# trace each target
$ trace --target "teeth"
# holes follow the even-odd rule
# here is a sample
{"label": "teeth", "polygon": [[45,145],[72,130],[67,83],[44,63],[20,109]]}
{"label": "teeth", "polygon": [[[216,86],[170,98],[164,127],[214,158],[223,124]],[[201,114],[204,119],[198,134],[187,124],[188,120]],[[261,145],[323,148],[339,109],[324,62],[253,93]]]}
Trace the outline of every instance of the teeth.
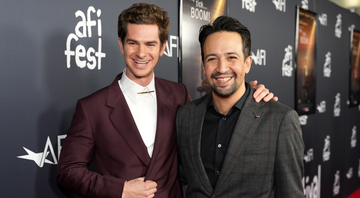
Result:
{"label": "teeth", "polygon": [[136,63],[141,64],[146,64],[150,61],[137,61],[135,60]]}
{"label": "teeth", "polygon": [[227,77],[229,78],[217,78],[217,81],[221,82],[225,82],[231,79],[231,77]]}

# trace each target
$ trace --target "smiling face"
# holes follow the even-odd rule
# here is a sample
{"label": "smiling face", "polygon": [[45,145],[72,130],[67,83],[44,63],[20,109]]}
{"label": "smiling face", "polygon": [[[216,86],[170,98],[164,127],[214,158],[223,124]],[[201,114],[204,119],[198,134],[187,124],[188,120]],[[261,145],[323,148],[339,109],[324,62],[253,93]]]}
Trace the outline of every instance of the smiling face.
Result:
{"label": "smiling face", "polygon": [[243,52],[243,48],[242,39],[238,32],[232,32],[222,31],[220,32],[216,32],[211,34],[206,38],[203,49],[204,53],[204,73],[208,82],[212,89],[213,94],[215,94],[220,97],[229,97],[236,94],[241,97],[245,92],[246,88],[244,83],[245,75],[250,71],[252,59],[250,56],[245,59]]}
{"label": "smiling face", "polygon": [[125,38],[123,44],[120,38],[118,40],[121,52],[124,56],[125,61],[126,65],[126,76],[133,81],[138,84],[142,86],[148,85],[151,81],[153,77],[153,72],[156,65],[159,59],[159,57],[163,55],[166,46],[166,42],[161,46],[159,35],[159,27],[155,24],[135,24],[129,23],[127,26],[127,34]]}

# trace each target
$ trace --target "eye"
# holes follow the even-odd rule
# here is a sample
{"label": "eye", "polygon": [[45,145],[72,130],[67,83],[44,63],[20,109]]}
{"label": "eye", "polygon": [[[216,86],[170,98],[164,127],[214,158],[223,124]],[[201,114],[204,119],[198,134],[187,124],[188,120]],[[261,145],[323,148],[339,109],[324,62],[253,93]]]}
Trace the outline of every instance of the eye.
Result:
{"label": "eye", "polygon": [[147,41],[146,46],[151,47],[153,47],[157,45],[157,43],[155,42],[148,42]]}
{"label": "eye", "polygon": [[212,57],[211,57],[207,59],[206,58],[206,62],[214,61],[216,59]]}
{"label": "eye", "polygon": [[230,56],[227,58],[232,59],[237,59],[237,57],[235,56]]}

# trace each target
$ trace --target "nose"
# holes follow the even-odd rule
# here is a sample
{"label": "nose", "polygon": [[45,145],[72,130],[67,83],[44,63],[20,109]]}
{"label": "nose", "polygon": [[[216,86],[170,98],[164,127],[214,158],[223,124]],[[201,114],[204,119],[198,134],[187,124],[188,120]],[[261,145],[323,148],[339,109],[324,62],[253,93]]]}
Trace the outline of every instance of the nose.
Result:
{"label": "nose", "polygon": [[136,54],[140,59],[145,57],[146,53],[145,52],[145,46],[143,45],[139,45],[138,49],[137,50]]}
{"label": "nose", "polygon": [[224,72],[228,71],[228,66],[226,60],[224,58],[220,58],[218,62],[217,68],[217,72],[222,73],[226,73]]}

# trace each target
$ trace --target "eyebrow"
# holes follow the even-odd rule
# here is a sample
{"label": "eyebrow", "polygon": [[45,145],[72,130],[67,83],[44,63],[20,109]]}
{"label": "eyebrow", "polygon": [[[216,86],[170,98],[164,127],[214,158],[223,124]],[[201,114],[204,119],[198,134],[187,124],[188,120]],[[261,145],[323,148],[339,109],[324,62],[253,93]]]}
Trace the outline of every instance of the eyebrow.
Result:
{"label": "eyebrow", "polygon": [[[150,40],[152,41],[147,41],[144,43],[149,44],[155,44],[159,43],[155,40]],[[125,42],[131,42],[140,43],[138,41],[130,38],[129,38],[125,40],[127,41]]]}
{"label": "eyebrow", "polygon": [[[225,55],[234,55],[239,56],[239,54],[235,52],[226,52]],[[211,56],[216,56],[216,53],[211,53],[213,54],[209,54],[205,56],[205,59]]]}
{"label": "eyebrow", "polygon": [[145,43],[150,44],[158,44],[158,42],[156,41],[148,41]]}

